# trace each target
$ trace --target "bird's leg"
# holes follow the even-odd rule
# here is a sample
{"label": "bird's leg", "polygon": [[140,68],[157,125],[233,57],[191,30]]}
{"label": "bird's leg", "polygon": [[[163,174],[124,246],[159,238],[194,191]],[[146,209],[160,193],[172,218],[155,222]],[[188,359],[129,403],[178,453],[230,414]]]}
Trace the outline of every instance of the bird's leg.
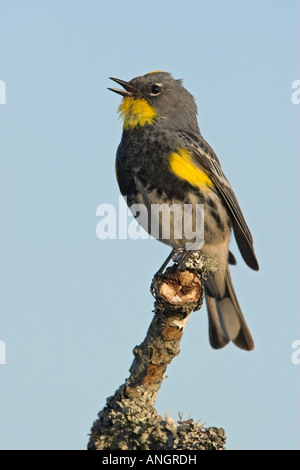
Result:
{"label": "bird's leg", "polygon": [[185,250],[181,248],[174,248],[154,276],[154,279],[160,276],[161,275],[172,258],[174,259],[175,263],[177,263],[182,270],[186,269],[188,267],[193,267],[193,266],[201,253],[201,251],[199,250]]}
{"label": "bird's leg", "polygon": [[174,248],[154,276],[155,279],[161,275],[172,258],[176,258],[174,260],[182,269],[186,269],[186,268],[185,264],[189,263],[199,252],[199,250],[185,250],[181,248]]}
{"label": "bird's leg", "polygon": [[154,276],[154,278],[155,278],[162,274],[164,270],[176,252],[176,249],[174,248],[166,259],[162,265],[159,269]]}
{"label": "bird's leg", "polygon": [[153,278],[150,290],[152,294],[153,295],[154,295],[155,287],[160,277],[168,264],[174,255],[176,255],[177,251],[178,250],[174,248],[164,262],[157,272],[155,274]]}

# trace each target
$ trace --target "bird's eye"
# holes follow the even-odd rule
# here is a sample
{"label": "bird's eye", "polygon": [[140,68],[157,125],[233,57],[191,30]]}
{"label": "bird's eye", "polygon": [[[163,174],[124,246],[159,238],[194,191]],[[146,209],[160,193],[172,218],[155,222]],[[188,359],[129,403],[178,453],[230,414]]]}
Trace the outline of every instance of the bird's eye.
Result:
{"label": "bird's eye", "polygon": [[150,93],[152,96],[157,95],[162,92],[162,86],[159,84],[153,84],[150,89]]}

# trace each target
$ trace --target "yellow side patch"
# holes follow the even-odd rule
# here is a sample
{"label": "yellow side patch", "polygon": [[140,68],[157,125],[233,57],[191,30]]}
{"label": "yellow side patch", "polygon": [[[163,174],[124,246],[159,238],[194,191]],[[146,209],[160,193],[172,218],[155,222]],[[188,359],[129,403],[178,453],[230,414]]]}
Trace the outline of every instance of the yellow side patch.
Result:
{"label": "yellow side patch", "polygon": [[137,125],[142,126],[152,123],[156,117],[156,112],[152,106],[144,99],[138,99],[130,97],[124,97],[120,105],[118,110],[120,117],[123,121],[123,127],[125,130],[135,128]]}
{"label": "yellow side patch", "polygon": [[170,153],[169,160],[170,168],[173,173],[181,179],[185,180],[193,186],[200,187],[203,192],[209,192],[214,185],[208,174],[204,172],[201,168],[195,165],[192,160],[192,153],[187,150],[183,148],[179,148],[177,152]]}

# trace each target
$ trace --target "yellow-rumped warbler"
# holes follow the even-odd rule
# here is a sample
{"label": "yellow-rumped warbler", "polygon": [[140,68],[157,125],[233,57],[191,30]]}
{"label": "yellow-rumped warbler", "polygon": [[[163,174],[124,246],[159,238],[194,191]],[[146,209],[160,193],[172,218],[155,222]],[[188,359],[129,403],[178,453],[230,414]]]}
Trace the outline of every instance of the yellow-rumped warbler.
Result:
{"label": "yellow-rumped warbler", "polygon": [[[216,349],[224,347],[229,341],[246,350],[253,350],[254,344],[236,297],[229,272],[229,264],[236,264],[235,258],[229,250],[230,233],[232,228],[242,256],[249,267],[255,270],[259,269],[253,246],[253,240],[235,195],[213,150],[201,135],[197,121],[197,108],[193,97],[182,85],[182,80],[175,80],[169,73],[158,71],[134,78],[128,82],[114,78],[110,78],[125,89],[108,88],[123,96],[119,111],[123,124],[123,134],[116,155],[116,174],[121,193],[126,196],[129,208],[134,204],[144,205],[149,211],[151,206],[176,207],[191,206],[193,211],[187,211],[191,220],[185,220],[185,224],[192,223],[191,234],[195,228],[196,206],[204,204],[204,241],[201,246],[201,251],[204,255],[216,257],[218,268],[214,275],[210,274],[205,282],[205,294],[209,318],[209,334],[211,346]],[[154,218],[140,218],[139,222],[149,233],[153,234],[152,225],[157,225],[160,231],[157,238],[175,248],[185,248],[192,237],[186,237],[182,221],[183,213],[173,211],[173,226],[168,237],[160,235],[164,225],[162,212],[154,211]]]}

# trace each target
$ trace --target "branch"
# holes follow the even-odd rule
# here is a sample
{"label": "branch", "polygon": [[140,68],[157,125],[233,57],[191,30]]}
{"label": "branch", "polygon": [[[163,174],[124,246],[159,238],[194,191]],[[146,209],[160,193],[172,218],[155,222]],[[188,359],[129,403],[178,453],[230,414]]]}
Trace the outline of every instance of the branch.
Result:
{"label": "branch", "polygon": [[130,369],[130,376],[112,397],[108,398],[105,408],[98,414],[98,418],[92,426],[90,440],[88,446],[88,450],[171,450],[190,449],[194,450],[211,449],[224,449],[225,433],[222,428],[206,428],[190,419],[186,421],[179,420],[177,424],[172,418],[159,416],[154,406],[159,389],[165,376],[166,367],[180,351],[179,347],[185,326],[192,311],[201,308],[203,299],[203,289],[201,278],[208,270],[213,271],[211,259],[205,260],[202,256],[200,269],[198,261],[197,268],[180,270],[182,266],[174,265],[152,282],[152,292],[156,299],[155,304],[154,316],[144,340],[140,345],[135,347],[133,351],[135,357]]}

